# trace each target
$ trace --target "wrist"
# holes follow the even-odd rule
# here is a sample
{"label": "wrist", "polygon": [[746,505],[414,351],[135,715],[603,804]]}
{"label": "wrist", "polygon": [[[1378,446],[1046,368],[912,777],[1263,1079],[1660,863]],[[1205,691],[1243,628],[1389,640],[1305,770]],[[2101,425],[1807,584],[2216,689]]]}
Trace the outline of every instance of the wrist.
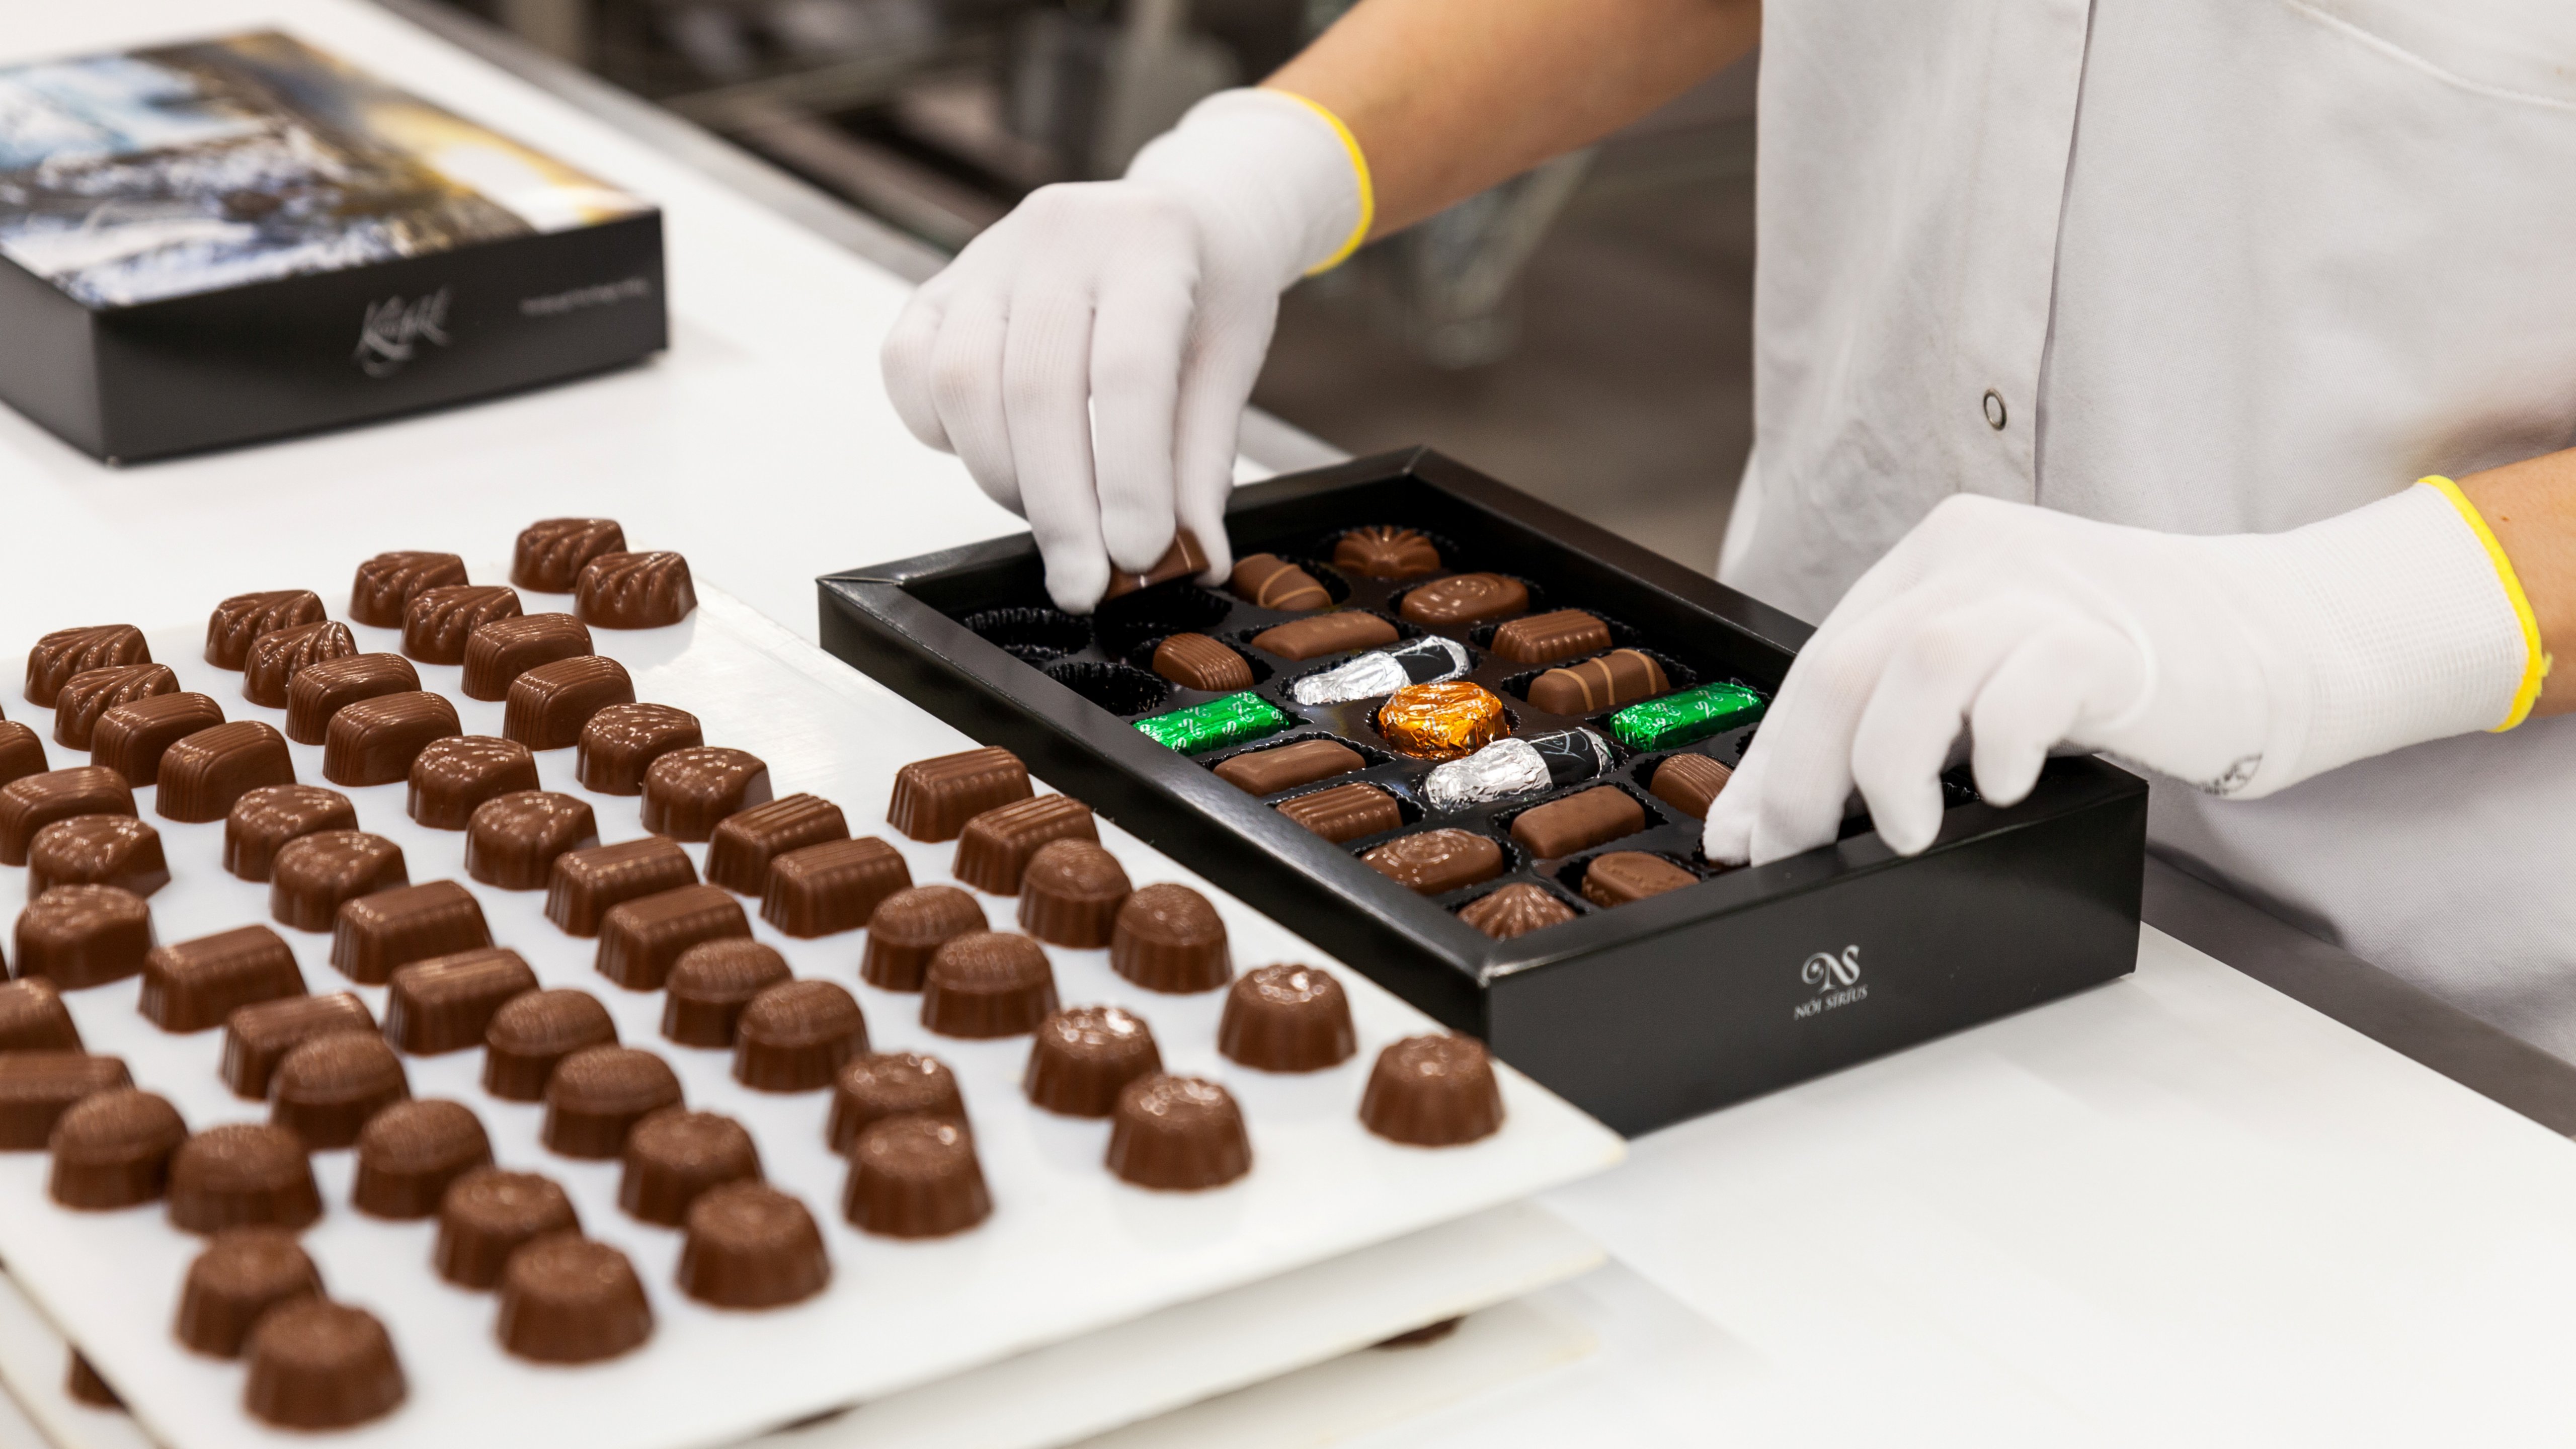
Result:
{"label": "wrist", "polygon": [[1173,190],[1196,207],[1208,208],[1260,252],[1262,269],[1282,290],[1307,273],[1337,264],[1365,237],[1372,203],[1365,160],[1346,128],[1322,106],[1285,92],[1239,87],[1197,102],[1179,124],[1141,150],[1127,172],[1128,179]]}

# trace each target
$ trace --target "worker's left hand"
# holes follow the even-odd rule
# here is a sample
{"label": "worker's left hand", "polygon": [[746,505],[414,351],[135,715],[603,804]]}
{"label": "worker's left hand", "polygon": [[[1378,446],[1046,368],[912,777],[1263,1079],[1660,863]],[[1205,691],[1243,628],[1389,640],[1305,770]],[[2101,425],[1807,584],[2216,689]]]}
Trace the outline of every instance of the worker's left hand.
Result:
{"label": "worker's left hand", "polygon": [[1707,815],[1704,851],[1718,863],[1763,863],[1832,842],[1856,787],[1886,843],[1908,855],[1931,845],[1944,813],[1939,778],[1965,731],[1978,790],[1997,806],[2024,799],[2053,748],[2106,751],[2216,794],[2254,798],[2369,754],[2514,720],[2530,654],[2521,620],[2482,538],[2445,493],[2424,486],[2291,533],[2216,537],[2168,535],[1970,495],[1947,499],[1852,588],[1796,660],[1740,769]]}

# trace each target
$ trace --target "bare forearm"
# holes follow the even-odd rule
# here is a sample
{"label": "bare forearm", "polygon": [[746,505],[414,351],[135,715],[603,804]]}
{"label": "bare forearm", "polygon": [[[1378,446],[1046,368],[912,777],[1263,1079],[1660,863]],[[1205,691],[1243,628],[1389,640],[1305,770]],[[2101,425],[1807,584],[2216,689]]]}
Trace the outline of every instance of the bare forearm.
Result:
{"label": "bare forearm", "polygon": [[2569,663],[2547,679],[2534,712],[2543,715],[2576,712],[2576,448],[2477,473],[2458,479],[2463,493],[2474,503],[2510,559],[2538,622],[2544,652]]}
{"label": "bare forearm", "polygon": [[1760,35],[1760,0],[1364,0],[1264,84],[1307,97],[1342,117],[1368,158],[1377,204],[1373,235],[1397,230],[1556,155],[1583,146],[1648,112],[1748,52]]}

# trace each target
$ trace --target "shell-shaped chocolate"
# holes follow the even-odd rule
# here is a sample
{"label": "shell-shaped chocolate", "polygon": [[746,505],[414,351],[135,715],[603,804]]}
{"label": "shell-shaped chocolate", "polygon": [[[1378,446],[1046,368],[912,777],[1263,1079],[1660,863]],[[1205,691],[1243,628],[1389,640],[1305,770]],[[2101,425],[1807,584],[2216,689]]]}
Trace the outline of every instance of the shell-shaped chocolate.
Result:
{"label": "shell-shaped chocolate", "polygon": [[1337,539],[1331,563],[1337,568],[1380,579],[1401,579],[1435,573],[1444,566],[1440,553],[1429,538],[1416,530],[1388,525],[1371,525],[1351,530]]}
{"label": "shell-shaped chocolate", "polygon": [[677,624],[695,609],[697,603],[686,558],[674,551],[611,552],[594,558],[582,568],[576,584],[575,614],[594,628],[645,629]]}
{"label": "shell-shaped chocolate", "polygon": [[517,536],[510,581],[521,589],[552,593],[571,593],[584,567],[595,558],[627,549],[622,529],[616,520],[604,518],[561,518],[536,521]]}
{"label": "shell-shaped chocolate", "polygon": [[641,815],[644,829],[685,842],[707,840],[723,818],[773,798],[766,762],[744,751],[718,746],[702,746],[673,751],[658,758],[646,772]]}
{"label": "shell-shaped chocolate", "polygon": [[514,890],[540,890],[548,885],[555,860],[568,853],[598,845],[598,829],[591,805],[573,796],[527,789],[499,796],[477,807],[468,821],[465,866],[468,874],[478,881]]}
{"label": "shell-shaped chocolate", "polygon": [[398,628],[403,624],[405,608],[414,597],[431,588],[469,583],[463,560],[452,553],[397,551],[377,555],[358,566],[353,583],[349,616],[355,622],[373,627]]}
{"label": "shell-shaped chocolate", "polygon": [[383,837],[356,830],[322,830],[296,837],[277,850],[271,869],[271,913],[278,922],[301,930],[326,931],[333,928],[341,903],[356,897],[408,884],[407,865],[400,845]]}
{"label": "shell-shaped chocolate", "polygon": [[506,794],[537,789],[539,781],[534,757],[523,744],[480,735],[435,739],[414,758],[408,777],[407,811],[416,822],[433,829],[463,830],[481,804]]}
{"label": "shell-shaped chocolate", "polygon": [[38,831],[57,821],[84,815],[135,815],[132,792],[114,770],[99,766],[81,766],[26,776],[0,788],[0,865],[25,865],[30,844]]}
{"label": "shell-shaped chocolate", "polygon": [[321,598],[311,590],[296,589],[239,594],[220,602],[209,618],[204,657],[207,663],[226,669],[242,669],[254,642],[261,636],[283,629],[324,621],[325,611]]}
{"label": "shell-shaped chocolate", "polygon": [[180,692],[176,674],[164,664],[145,663],[109,666],[82,672],[65,681],[56,694],[54,740],[71,749],[87,750],[93,747],[95,727],[100,717],[112,708],[148,698]]}
{"label": "shell-shaped chocolate", "polygon": [[223,859],[224,869],[242,880],[267,882],[277,853],[292,840],[323,831],[356,829],[358,823],[353,803],[338,792],[317,786],[291,784],[261,787],[244,793],[227,812]]}
{"label": "shell-shaped chocolate", "polygon": [[520,616],[523,611],[516,590],[503,586],[459,584],[425,589],[411,598],[404,608],[402,652],[423,663],[450,665],[463,663],[469,637],[481,625]]}
{"label": "shell-shaped chocolate", "polygon": [[252,703],[272,708],[288,706],[292,678],[305,667],[355,656],[360,650],[348,626],[334,621],[323,621],[260,634],[250,645],[243,664],[243,696]]}
{"label": "shell-shaped chocolate", "polygon": [[586,789],[605,794],[633,796],[642,793],[646,772],[662,755],[704,744],[700,721],[687,711],[653,702],[612,705],[595,713],[581,729],[575,776]]}
{"label": "shell-shaped chocolate", "polygon": [[88,671],[113,666],[151,663],[149,648],[140,630],[130,625],[116,624],[63,629],[43,636],[29,652],[24,694],[29,703],[54,708],[60,690],[72,677]]}

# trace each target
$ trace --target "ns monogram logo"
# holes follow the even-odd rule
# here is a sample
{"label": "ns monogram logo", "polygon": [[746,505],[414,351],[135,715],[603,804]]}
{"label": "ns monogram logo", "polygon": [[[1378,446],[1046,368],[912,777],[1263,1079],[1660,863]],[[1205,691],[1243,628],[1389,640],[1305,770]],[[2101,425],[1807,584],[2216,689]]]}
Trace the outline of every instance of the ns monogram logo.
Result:
{"label": "ns monogram logo", "polygon": [[1799,973],[1800,981],[1814,989],[1815,994],[1793,1007],[1793,1019],[1802,1019],[1867,999],[1868,988],[1861,980],[1860,946],[1846,946],[1839,954],[1829,951],[1814,953],[1803,962]]}

